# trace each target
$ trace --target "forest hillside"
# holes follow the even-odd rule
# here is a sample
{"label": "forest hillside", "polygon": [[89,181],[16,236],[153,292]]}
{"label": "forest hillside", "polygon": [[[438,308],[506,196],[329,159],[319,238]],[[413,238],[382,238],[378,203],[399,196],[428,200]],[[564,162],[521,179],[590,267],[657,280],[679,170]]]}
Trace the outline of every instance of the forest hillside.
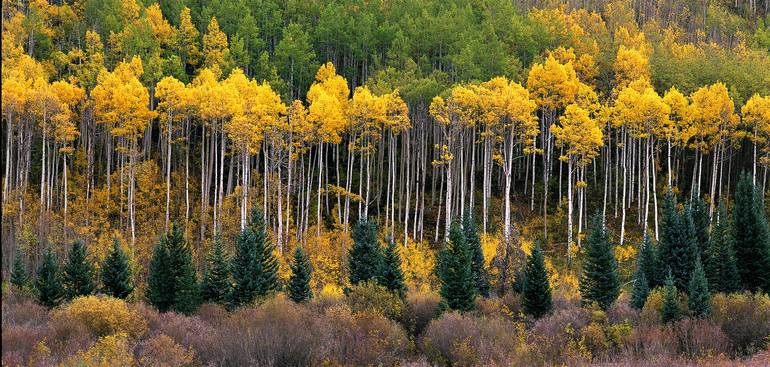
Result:
{"label": "forest hillside", "polygon": [[770,67],[770,0],[584,0],[580,1],[362,0],[2,0],[2,214],[3,365],[420,365],[581,365],[590,363],[760,365],[770,357]]}

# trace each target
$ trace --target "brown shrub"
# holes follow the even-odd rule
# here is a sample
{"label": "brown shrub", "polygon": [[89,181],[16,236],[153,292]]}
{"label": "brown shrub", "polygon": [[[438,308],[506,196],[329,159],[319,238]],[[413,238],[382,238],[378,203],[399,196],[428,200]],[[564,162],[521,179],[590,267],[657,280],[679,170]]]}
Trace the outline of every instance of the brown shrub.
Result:
{"label": "brown shrub", "polygon": [[502,318],[496,318],[476,317],[452,312],[444,314],[429,324],[420,341],[420,349],[432,363],[441,365],[464,366],[489,365],[510,365],[516,360],[523,332],[523,324],[518,324]]}
{"label": "brown shrub", "polygon": [[207,323],[216,325],[221,323],[228,317],[228,313],[224,306],[218,304],[208,303],[200,306],[196,314],[200,319]]}
{"label": "brown shrub", "polygon": [[420,335],[431,320],[438,316],[441,298],[438,294],[433,292],[429,293],[410,291],[406,297],[406,306],[402,317],[406,326],[412,335],[416,336]]}
{"label": "brown shrub", "polygon": [[53,312],[52,317],[54,325],[75,321],[80,323],[96,336],[104,336],[119,333],[124,333],[131,337],[135,337],[144,333],[147,327],[147,322],[135,311],[129,308],[126,302],[120,299],[104,296],[86,296],[74,299],[72,302]]}
{"label": "brown shrub", "polygon": [[101,338],[88,349],[80,352],[67,359],[61,366],[64,367],[87,367],[134,366],[136,362],[134,358],[129,344],[128,337],[125,333],[119,333],[117,334],[109,335]]}
{"label": "brown shrub", "polygon": [[136,356],[140,366],[153,367],[183,367],[192,365],[194,358],[194,352],[190,349],[177,344],[173,339],[163,333],[139,343],[136,349]]}
{"label": "brown shrub", "polygon": [[610,306],[607,310],[606,314],[609,322],[612,323],[622,323],[627,321],[633,324],[639,323],[640,312],[632,307],[628,302],[624,301],[617,301]]}
{"label": "brown shrub", "polygon": [[46,339],[51,333],[50,328],[45,326],[2,325],[2,366],[9,366],[24,365],[30,358],[36,345]]}
{"label": "brown shrub", "polygon": [[579,307],[571,307],[554,313],[536,321],[527,337],[527,341],[537,359],[546,364],[553,364],[562,363],[566,360],[573,360],[590,357],[584,347],[579,344],[580,330],[589,324],[593,317],[592,311]]}
{"label": "brown shrub", "polygon": [[403,328],[395,322],[388,319],[379,313],[368,310],[355,313],[343,305],[329,309],[325,314],[325,326],[323,344],[328,348],[328,353],[324,358],[324,362],[348,366],[377,365],[396,365],[399,360],[404,357],[409,348],[409,341]]}
{"label": "brown shrub", "polygon": [[743,294],[716,294],[711,297],[712,310],[711,319],[717,324],[733,343],[739,352],[749,354],[762,349],[767,338],[770,334],[770,296],[762,294],[741,293]]}
{"label": "brown shrub", "polygon": [[265,366],[308,365],[321,356],[323,348],[321,334],[324,328],[318,324],[318,320],[312,312],[279,295],[254,308],[250,307],[237,310],[218,328],[215,336],[210,343],[211,350],[203,351],[196,349],[201,360],[205,364],[242,366],[253,365]]}
{"label": "brown shrub", "polygon": [[394,293],[390,292],[384,287],[372,282],[367,282],[351,287],[345,299],[348,306],[354,312],[358,312],[369,311],[381,314],[393,320],[400,320],[404,307],[404,303],[402,299]]}
{"label": "brown shrub", "polygon": [[154,336],[161,334],[166,335],[175,341],[174,342],[188,348],[192,348],[200,359],[206,361],[217,361],[221,360],[222,351],[219,350],[217,328],[205,322],[198,316],[188,316],[171,312],[160,314],[156,314],[153,318],[152,313],[148,314],[154,319],[150,324],[151,332]]}
{"label": "brown shrub", "polygon": [[673,325],[673,332],[677,339],[678,351],[680,355],[699,358],[729,353],[730,349],[730,342],[727,336],[722,331],[719,326],[708,320],[692,319],[688,319],[681,320]]}

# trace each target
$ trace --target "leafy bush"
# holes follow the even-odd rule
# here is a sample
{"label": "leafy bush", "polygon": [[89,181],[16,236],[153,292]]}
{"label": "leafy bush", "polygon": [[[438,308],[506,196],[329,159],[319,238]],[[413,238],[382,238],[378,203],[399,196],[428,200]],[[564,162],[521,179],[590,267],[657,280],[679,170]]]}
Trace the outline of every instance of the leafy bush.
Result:
{"label": "leafy bush", "polygon": [[491,365],[508,365],[513,364],[522,345],[523,333],[523,324],[513,322],[500,318],[474,317],[453,312],[444,314],[429,324],[420,341],[420,349],[432,363],[441,365],[464,366]]}
{"label": "leafy bush", "polygon": [[144,341],[137,346],[136,356],[141,366],[154,367],[182,367],[192,365],[194,360],[194,352],[190,349],[177,344],[173,339],[164,334],[160,334]]}
{"label": "leafy bush", "polygon": [[406,297],[406,306],[402,317],[405,324],[411,333],[416,336],[420,335],[431,320],[438,316],[439,312],[439,307],[441,300],[440,295],[434,292],[429,293],[417,292],[409,292]]}
{"label": "leafy bush", "polygon": [[131,337],[140,336],[147,328],[147,322],[135,311],[129,308],[126,302],[120,299],[103,296],[87,296],[77,298],[53,313],[54,324],[61,324],[74,320],[86,326],[88,330],[98,336],[104,336],[119,333],[124,333]]}
{"label": "leafy bush", "polygon": [[739,294],[716,294],[711,298],[712,319],[722,330],[741,353],[752,353],[763,348],[770,333],[770,297],[765,294],[758,294],[743,293]]}
{"label": "leafy bush", "polygon": [[385,288],[373,282],[366,282],[351,287],[347,295],[346,300],[347,304],[353,312],[357,312],[370,311],[379,313],[393,320],[400,320],[404,307],[403,301],[397,294],[390,292]]}
{"label": "leafy bush", "polygon": [[80,352],[66,360],[62,365],[64,367],[99,367],[122,366],[132,366],[136,364],[128,341],[128,336],[124,333],[117,333],[119,334],[108,335],[101,338],[92,346],[87,350]]}
{"label": "leafy bush", "polygon": [[409,341],[404,330],[400,325],[377,312],[369,310],[353,312],[343,305],[329,309],[325,314],[325,326],[323,344],[329,350],[329,354],[324,357],[324,362],[347,366],[382,365],[396,365],[399,360],[404,357],[409,348]]}

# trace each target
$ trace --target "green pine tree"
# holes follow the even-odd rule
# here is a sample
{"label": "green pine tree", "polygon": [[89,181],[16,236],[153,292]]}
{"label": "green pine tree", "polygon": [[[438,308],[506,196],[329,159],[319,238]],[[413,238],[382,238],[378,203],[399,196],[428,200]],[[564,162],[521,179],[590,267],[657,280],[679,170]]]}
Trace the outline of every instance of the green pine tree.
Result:
{"label": "green pine tree", "polygon": [[380,272],[377,277],[377,282],[388,290],[397,294],[402,297],[406,295],[406,287],[404,283],[404,277],[401,265],[401,259],[396,246],[395,242],[389,239],[382,258]]}
{"label": "green pine tree", "polygon": [[235,255],[232,260],[231,268],[233,280],[233,288],[231,294],[231,302],[235,307],[251,303],[256,299],[259,280],[259,275],[262,271],[261,264],[257,259],[256,244],[256,236],[251,228],[246,227],[236,239]]}
{"label": "green pine tree", "polygon": [[592,219],[591,229],[586,241],[585,252],[586,256],[583,265],[583,270],[579,286],[581,295],[584,303],[597,303],[602,309],[606,309],[618,298],[620,291],[620,284],[617,273],[617,266],[612,245],[603,224],[601,215],[596,214]]}
{"label": "green pine tree", "polygon": [[634,285],[632,290],[631,299],[631,304],[636,310],[641,310],[646,302],[650,289],[645,273],[642,268],[637,265],[637,272],[636,270]]}
{"label": "green pine tree", "polygon": [[132,273],[127,256],[121,247],[117,238],[113,240],[113,246],[112,251],[108,254],[103,263],[101,272],[102,288],[103,292],[113,297],[124,299],[130,295],[134,288],[132,282]]}
{"label": "green pine tree", "polygon": [[743,173],[736,188],[733,216],[733,231],[735,243],[735,252],[739,274],[741,279],[743,289],[753,292],[762,291],[770,293],[770,231],[764,211],[762,196],[754,187],[751,176]]}
{"label": "green pine tree", "polygon": [[62,285],[59,270],[58,260],[55,254],[50,247],[46,249],[42,263],[38,269],[35,283],[35,287],[37,291],[39,303],[49,308],[53,308],[61,303],[65,295],[65,291]]}
{"label": "green pine tree", "polygon": [[549,313],[552,308],[552,304],[551,289],[544,261],[544,255],[539,245],[533,249],[531,254],[528,258],[524,274],[522,298],[523,307],[525,312],[537,319]]}
{"label": "green pine tree", "polygon": [[220,237],[217,235],[212,249],[209,254],[207,261],[208,268],[204,277],[202,284],[201,295],[204,302],[216,303],[222,305],[227,305],[230,300],[231,285],[230,278],[230,264],[221,242]]}
{"label": "green pine tree", "polygon": [[689,285],[688,300],[688,304],[691,315],[697,318],[707,317],[710,312],[710,299],[708,282],[700,260],[701,259],[697,259],[695,268],[691,277]]}
{"label": "green pine tree", "polygon": [[707,250],[707,255],[704,261],[704,268],[707,278],[710,290],[717,292],[731,293],[741,289],[741,282],[736,262],[734,250],[734,242],[732,230],[730,223],[731,218],[728,215],[724,201],[720,203],[718,214],[718,219],[715,224],[709,242],[709,246]]}
{"label": "green pine tree", "polygon": [[15,255],[14,261],[10,278],[10,283],[17,287],[18,289],[22,289],[26,288],[29,276],[26,269],[22,252],[17,249]]}
{"label": "green pine tree", "polygon": [[268,236],[263,215],[258,209],[252,209],[251,216],[251,223],[252,229],[255,235],[256,253],[256,259],[259,264],[259,269],[257,281],[257,296],[262,297],[266,296],[278,290],[279,286],[278,279],[278,262],[274,253],[275,248]]}
{"label": "green pine tree", "polygon": [[377,234],[377,227],[375,223],[362,220],[355,224],[352,230],[351,236],[354,242],[348,254],[349,270],[349,278],[351,285],[356,285],[360,283],[375,279],[379,271],[382,260],[382,256]]}
{"label": "green pine tree", "polygon": [[664,292],[664,299],[661,311],[661,321],[664,323],[670,323],[679,320],[681,316],[681,310],[678,301],[678,292],[674,282],[674,278],[669,270],[665,283]]}
{"label": "green pine tree", "polygon": [[472,270],[475,281],[476,288],[478,294],[484,297],[488,297],[490,289],[489,276],[486,270],[484,257],[477,225],[470,211],[467,211],[463,217],[463,229],[468,247],[471,252],[472,264]]}
{"label": "green pine tree", "polygon": [[147,283],[147,291],[146,296],[150,304],[161,312],[166,312],[170,310],[173,305],[174,299],[174,281],[170,265],[170,258],[167,245],[168,239],[165,233],[156,245],[149,265],[149,273]]}
{"label": "green pine tree", "polygon": [[298,245],[295,250],[293,263],[290,265],[292,274],[289,280],[288,290],[290,298],[297,303],[302,303],[310,300],[313,296],[310,284],[312,273],[312,267],[308,257],[304,250]]}
{"label": "green pine tree", "polygon": [[192,253],[184,238],[182,231],[176,224],[173,224],[168,236],[167,246],[168,244],[169,263],[172,272],[173,290],[173,303],[172,310],[185,314],[190,314],[197,310],[200,303],[200,289],[197,280],[196,272],[192,260]]}
{"label": "green pine tree", "polygon": [[708,210],[708,206],[700,196],[692,200],[689,205],[691,212],[694,228],[694,230],[697,246],[699,250],[699,256],[705,261],[706,257],[705,256],[708,246],[710,221]]}
{"label": "green pine tree", "polygon": [[65,288],[66,294],[70,300],[79,296],[89,295],[93,293],[96,287],[93,277],[94,273],[94,269],[93,265],[89,260],[86,245],[81,241],[75,241],[69,252],[68,261],[64,267],[63,276],[63,284]]}
{"label": "green pine tree", "polygon": [[651,238],[647,233],[645,235],[637,256],[637,268],[643,272],[648,285],[651,289],[663,285],[663,281],[660,277],[661,271],[659,271],[659,266],[656,254],[656,250]]}
{"label": "green pine tree", "polygon": [[664,201],[659,244],[658,249],[658,257],[659,269],[670,269],[676,287],[681,290],[686,290],[689,283],[689,279],[695,264],[695,260],[699,251],[691,211],[688,207],[681,213],[677,210],[673,193],[669,191]]}
{"label": "green pine tree", "polygon": [[472,262],[471,253],[468,249],[466,239],[458,221],[453,221],[450,226],[449,239],[444,248],[439,255],[436,271],[441,283],[441,288],[440,293],[446,306],[453,310],[463,311],[467,311],[473,308],[476,295],[476,287],[475,279],[472,272]]}

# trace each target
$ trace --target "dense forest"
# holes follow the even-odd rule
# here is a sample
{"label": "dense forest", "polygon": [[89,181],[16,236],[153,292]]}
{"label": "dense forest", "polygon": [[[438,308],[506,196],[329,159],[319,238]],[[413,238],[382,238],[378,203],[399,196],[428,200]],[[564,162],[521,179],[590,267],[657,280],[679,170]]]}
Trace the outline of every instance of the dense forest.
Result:
{"label": "dense forest", "polygon": [[166,0],[2,0],[2,230],[3,334],[3,365],[175,365],[352,365],[385,364],[518,365],[660,360],[761,363],[770,333],[770,174],[770,0],[386,1]]}

